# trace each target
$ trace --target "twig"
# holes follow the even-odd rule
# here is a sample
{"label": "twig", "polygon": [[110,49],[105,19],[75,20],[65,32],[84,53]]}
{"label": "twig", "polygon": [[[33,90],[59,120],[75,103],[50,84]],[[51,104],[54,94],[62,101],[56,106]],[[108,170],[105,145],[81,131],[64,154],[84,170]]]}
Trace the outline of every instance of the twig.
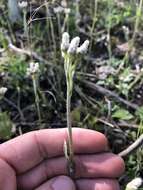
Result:
{"label": "twig", "polygon": [[138,130],[138,125],[130,123],[124,122],[126,121],[122,121],[118,123],[117,122],[117,126],[122,127],[120,128],[125,128],[134,130]]}
{"label": "twig", "polygon": [[143,143],[143,133],[135,142],[126,149],[119,153],[118,155],[122,157],[125,157],[132,153],[134,151],[138,149]]}
{"label": "twig", "polygon": [[138,105],[130,102],[122,98],[117,94],[114,92],[110,91],[110,90],[96,84],[88,81],[86,80],[79,80],[82,82],[86,85],[94,90],[95,90],[102,94],[102,95],[106,95],[105,96],[114,98],[119,102],[120,102],[133,109],[133,110],[137,110],[139,107]]}
{"label": "twig", "polygon": [[96,108],[96,104],[92,101],[91,102],[90,97],[85,95],[77,85],[75,87],[76,92],[78,93],[81,98],[83,98],[87,103],[88,101],[88,105],[89,104],[94,108]]}
{"label": "twig", "polygon": [[132,124],[128,124],[127,122],[123,121],[117,122],[119,123],[110,122],[107,120],[105,119],[107,118],[97,118],[97,122],[103,123],[104,124],[108,126],[114,128],[112,127],[116,128],[114,127],[119,127],[125,129],[139,130],[138,129],[138,125]]}
{"label": "twig", "polygon": [[[23,54],[29,56],[27,57],[31,57],[31,52],[27,50],[23,49],[17,47],[11,43],[8,45],[8,48],[15,52],[19,54]],[[37,52],[32,52],[32,57],[36,60],[40,62],[42,62],[51,66],[53,66],[53,64],[47,61],[36,53]]]}
{"label": "twig", "polygon": [[26,120],[25,119],[23,114],[20,108],[8,99],[5,97],[2,99],[8,104],[17,110],[20,116],[22,121]]}
{"label": "twig", "polygon": [[97,121],[102,123],[110,127],[114,128],[115,126],[111,123],[110,123],[104,119],[100,118],[97,118]]}
{"label": "twig", "polygon": [[16,47],[12,42],[11,38],[9,36],[7,31],[3,32],[5,33],[6,40],[8,41],[8,49],[12,50],[13,51],[18,54],[27,55],[25,56],[31,57],[31,56],[36,60],[40,62],[42,62],[50,66],[54,66],[55,65],[51,63],[46,60],[40,56],[35,52],[31,52],[30,50],[26,50],[21,48]]}

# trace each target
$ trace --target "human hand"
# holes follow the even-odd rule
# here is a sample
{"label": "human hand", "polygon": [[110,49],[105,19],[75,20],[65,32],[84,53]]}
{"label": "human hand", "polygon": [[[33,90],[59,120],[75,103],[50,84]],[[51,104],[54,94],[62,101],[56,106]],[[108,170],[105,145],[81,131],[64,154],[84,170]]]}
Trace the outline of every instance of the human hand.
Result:
{"label": "human hand", "polygon": [[73,140],[75,156],[76,170],[76,179],[74,182],[67,176],[66,160],[64,156],[63,149],[63,142],[67,137],[67,133],[66,129],[47,129],[28,133],[6,142],[6,143],[0,145],[0,189],[3,190],[34,190],[32,189],[39,190],[120,190],[117,179],[124,171],[124,163],[122,159],[116,155],[108,152],[108,148],[107,141],[104,135],[100,133],[91,130],[75,128],[73,130]]}

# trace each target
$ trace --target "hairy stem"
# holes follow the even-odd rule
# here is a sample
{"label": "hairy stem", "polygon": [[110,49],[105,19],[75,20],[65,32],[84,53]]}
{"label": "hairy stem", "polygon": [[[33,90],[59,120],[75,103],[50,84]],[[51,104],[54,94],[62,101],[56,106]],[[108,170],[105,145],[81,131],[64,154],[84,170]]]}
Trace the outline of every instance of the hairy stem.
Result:
{"label": "hairy stem", "polygon": [[40,125],[41,123],[41,115],[39,103],[39,97],[37,93],[37,86],[35,77],[34,76],[32,77],[33,85],[34,92],[35,98],[35,102],[37,109],[38,116]]}
{"label": "hairy stem", "polygon": [[140,21],[142,10],[143,0],[140,0],[139,7],[137,7],[136,15],[136,19],[134,29],[134,31],[131,44],[131,48],[132,48],[135,42],[137,32],[138,32]]}
{"label": "hairy stem", "polygon": [[67,102],[66,106],[67,112],[67,122],[68,134],[68,138],[69,152],[70,155],[69,155],[72,159],[73,157],[73,148],[72,147],[73,143],[72,138],[72,130],[71,115],[71,95],[70,97],[68,90],[67,93]]}
{"label": "hairy stem", "polygon": [[108,5],[108,19],[107,34],[107,38],[108,46],[107,46],[109,58],[109,62],[111,65],[112,54],[111,39],[111,34],[112,20],[111,21],[112,17],[112,13],[113,5],[113,1],[111,0],[109,0]]}
{"label": "hairy stem", "polygon": [[70,69],[71,63],[67,62],[68,63],[65,63],[66,80],[67,88],[66,106],[67,116],[67,128],[68,132],[67,130],[68,135],[67,148],[67,152],[66,152],[68,156],[67,158],[68,160],[68,172],[70,177],[73,178],[74,178],[75,171],[74,164],[74,157],[73,144],[72,133],[72,129],[71,112],[71,100],[72,92],[72,88],[73,84],[72,86],[73,81],[71,80],[73,80],[71,75],[70,74]]}
{"label": "hairy stem", "polygon": [[97,14],[98,4],[98,0],[95,0],[94,5],[95,3],[94,8],[94,13],[92,25],[90,33],[91,39],[90,47],[89,48],[90,53],[91,52],[93,41],[93,35],[95,27],[97,20]]}
{"label": "hairy stem", "polygon": [[27,12],[26,10],[23,10],[23,18],[24,32],[25,35],[28,39],[28,33],[27,20],[26,18]]}

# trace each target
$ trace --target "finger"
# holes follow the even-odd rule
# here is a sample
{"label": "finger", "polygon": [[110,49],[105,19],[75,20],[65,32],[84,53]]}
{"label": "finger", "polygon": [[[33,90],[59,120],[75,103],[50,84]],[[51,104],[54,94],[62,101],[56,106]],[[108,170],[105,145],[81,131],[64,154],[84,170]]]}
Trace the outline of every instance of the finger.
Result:
{"label": "finger", "polygon": [[85,179],[83,180],[78,180],[76,181],[76,185],[78,190],[120,190],[120,188],[117,180],[111,179]]}
{"label": "finger", "polygon": [[[104,154],[87,155],[83,155],[75,156],[76,174],[76,178],[114,178],[118,177],[123,173],[124,169],[124,163],[122,159],[118,156],[111,153],[102,153]],[[67,163],[64,157],[59,157],[61,158],[54,158],[43,161],[43,162],[33,169],[22,175],[18,176],[18,184],[20,188],[28,189],[32,189],[36,187],[40,184],[50,178],[61,175],[67,175]]]}
{"label": "finger", "polygon": [[5,190],[12,189],[10,190],[15,190],[17,185],[16,184],[16,176],[14,171],[13,170],[4,160],[0,159],[0,169],[1,173],[0,178],[0,189]]}
{"label": "finger", "polygon": [[73,182],[69,177],[65,176],[58,176],[60,177],[56,177],[49,180],[41,185],[37,188],[34,190],[46,190],[44,189],[49,190],[76,190],[75,187],[74,183]]}
{"label": "finger", "polygon": [[[44,130],[33,132],[23,135],[5,143],[0,146],[0,157],[7,161],[15,170],[17,174],[23,173],[32,168],[48,157],[49,158],[61,155],[63,155],[63,145],[64,141],[67,137],[67,133],[66,129],[47,129],[49,130]],[[99,152],[107,150],[107,141],[104,135],[100,133],[91,130],[75,128],[74,130],[73,128],[73,135],[74,149],[75,153],[92,153]]]}

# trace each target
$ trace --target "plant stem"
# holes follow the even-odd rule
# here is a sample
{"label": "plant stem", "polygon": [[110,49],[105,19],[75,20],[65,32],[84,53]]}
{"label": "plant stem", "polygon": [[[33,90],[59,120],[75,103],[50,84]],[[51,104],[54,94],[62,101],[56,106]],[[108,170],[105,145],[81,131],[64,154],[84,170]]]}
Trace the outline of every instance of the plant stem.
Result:
{"label": "plant stem", "polygon": [[135,42],[136,37],[139,27],[140,21],[142,10],[143,0],[140,0],[139,7],[137,7],[136,14],[136,19],[135,23],[133,36],[131,42],[130,47],[130,51],[133,47]]}
{"label": "plant stem", "polygon": [[59,38],[61,38],[61,18],[59,13],[57,13],[57,18],[58,26]]}
{"label": "plant stem", "polygon": [[[47,1],[45,0],[44,3],[45,1],[46,15],[46,25],[47,33],[50,34],[50,29],[49,16],[49,10]],[[49,35],[47,36],[48,38],[49,46],[51,46],[51,39]]]}
{"label": "plant stem", "polygon": [[27,12],[24,8],[23,13],[23,18],[24,32],[25,35],[28,39],[28,33],[27,20],[26,18]]}
{"label": "plant stem", "polygon": [[111,32],[112,20],[112,16],[113,2],[112,0],[109,0],[108,5],[108,19],[107,34],[107,40],[108,44],[107,49],[108,47],[109,60],[109,64],[111,64],[112,60],[112,54],[111,39]]}
{"label": "plant stem", "polygon": [[90,47],[89,48],[89,52],[91,52],[93,41],[93,35],[95,27],[97,20],[97,12],[98,4],[98,0],[95,0],[94,5],[95,3],[94,8],[94,13],[92,25],[90,33],[91,39]]}
{"label": "plant stem", "polygon": [[67,13],[66,12],[65,16],[62,28],[62,34],[64,31],[68,31],[69,33],[69,26],[68,22],[69,18],[69,14]]}
{"label": "plant stem", "polygon": [[40,125],[41,123],[41,115],[39,103],[39,97],[37,93],[37,86],[35,76],[32,77],[33,85],[34,92],[35,98],[35,102],[37,109],[38,116]]}
{"label": "plant stem", "polygon": [[51,16],[49,17],[49,8],[46,0],[45,0],[45,4],[47,16],[47,18],[49,18],[47,24],[48,22],[48,28],[49,26],[48,30],[50,31],[51,29],[51,40],[53,44],[54,56],[54,61],[56,64],[56,55],[57,53],[56,48],[56,44],[55,35],[53,22]]}
{"label": "plant stem", "polygon": [[67,150],[65,150],[66,152],[68,163],[68,172],[70,177],[73,178],[74,178],[75,171],[74,162],[74,157],[73,144],[72,133],[72,129],[71,112],[71,100],[72,92],[73,80],[71,76],[70,70],[71,64],[69,60],[66,61],[68,62],[65,62],[66,81],[67,87],[67,94],[66,101],[67,123],[67,131],[68,129],[67,133],[68,135],[67,146]]}
{"label": "plant stem", "polygon": [[72,144],[73,144],[72,139],[72,131],[71,116],[71,112],[70,114],[71,110],[71,97],[68,92],[67,90],[67,106],[66,104],[67,108],[67,121],[68,135],[68,139],[70,140],[68,140],[70,156],[73,157],[73,153]]}

